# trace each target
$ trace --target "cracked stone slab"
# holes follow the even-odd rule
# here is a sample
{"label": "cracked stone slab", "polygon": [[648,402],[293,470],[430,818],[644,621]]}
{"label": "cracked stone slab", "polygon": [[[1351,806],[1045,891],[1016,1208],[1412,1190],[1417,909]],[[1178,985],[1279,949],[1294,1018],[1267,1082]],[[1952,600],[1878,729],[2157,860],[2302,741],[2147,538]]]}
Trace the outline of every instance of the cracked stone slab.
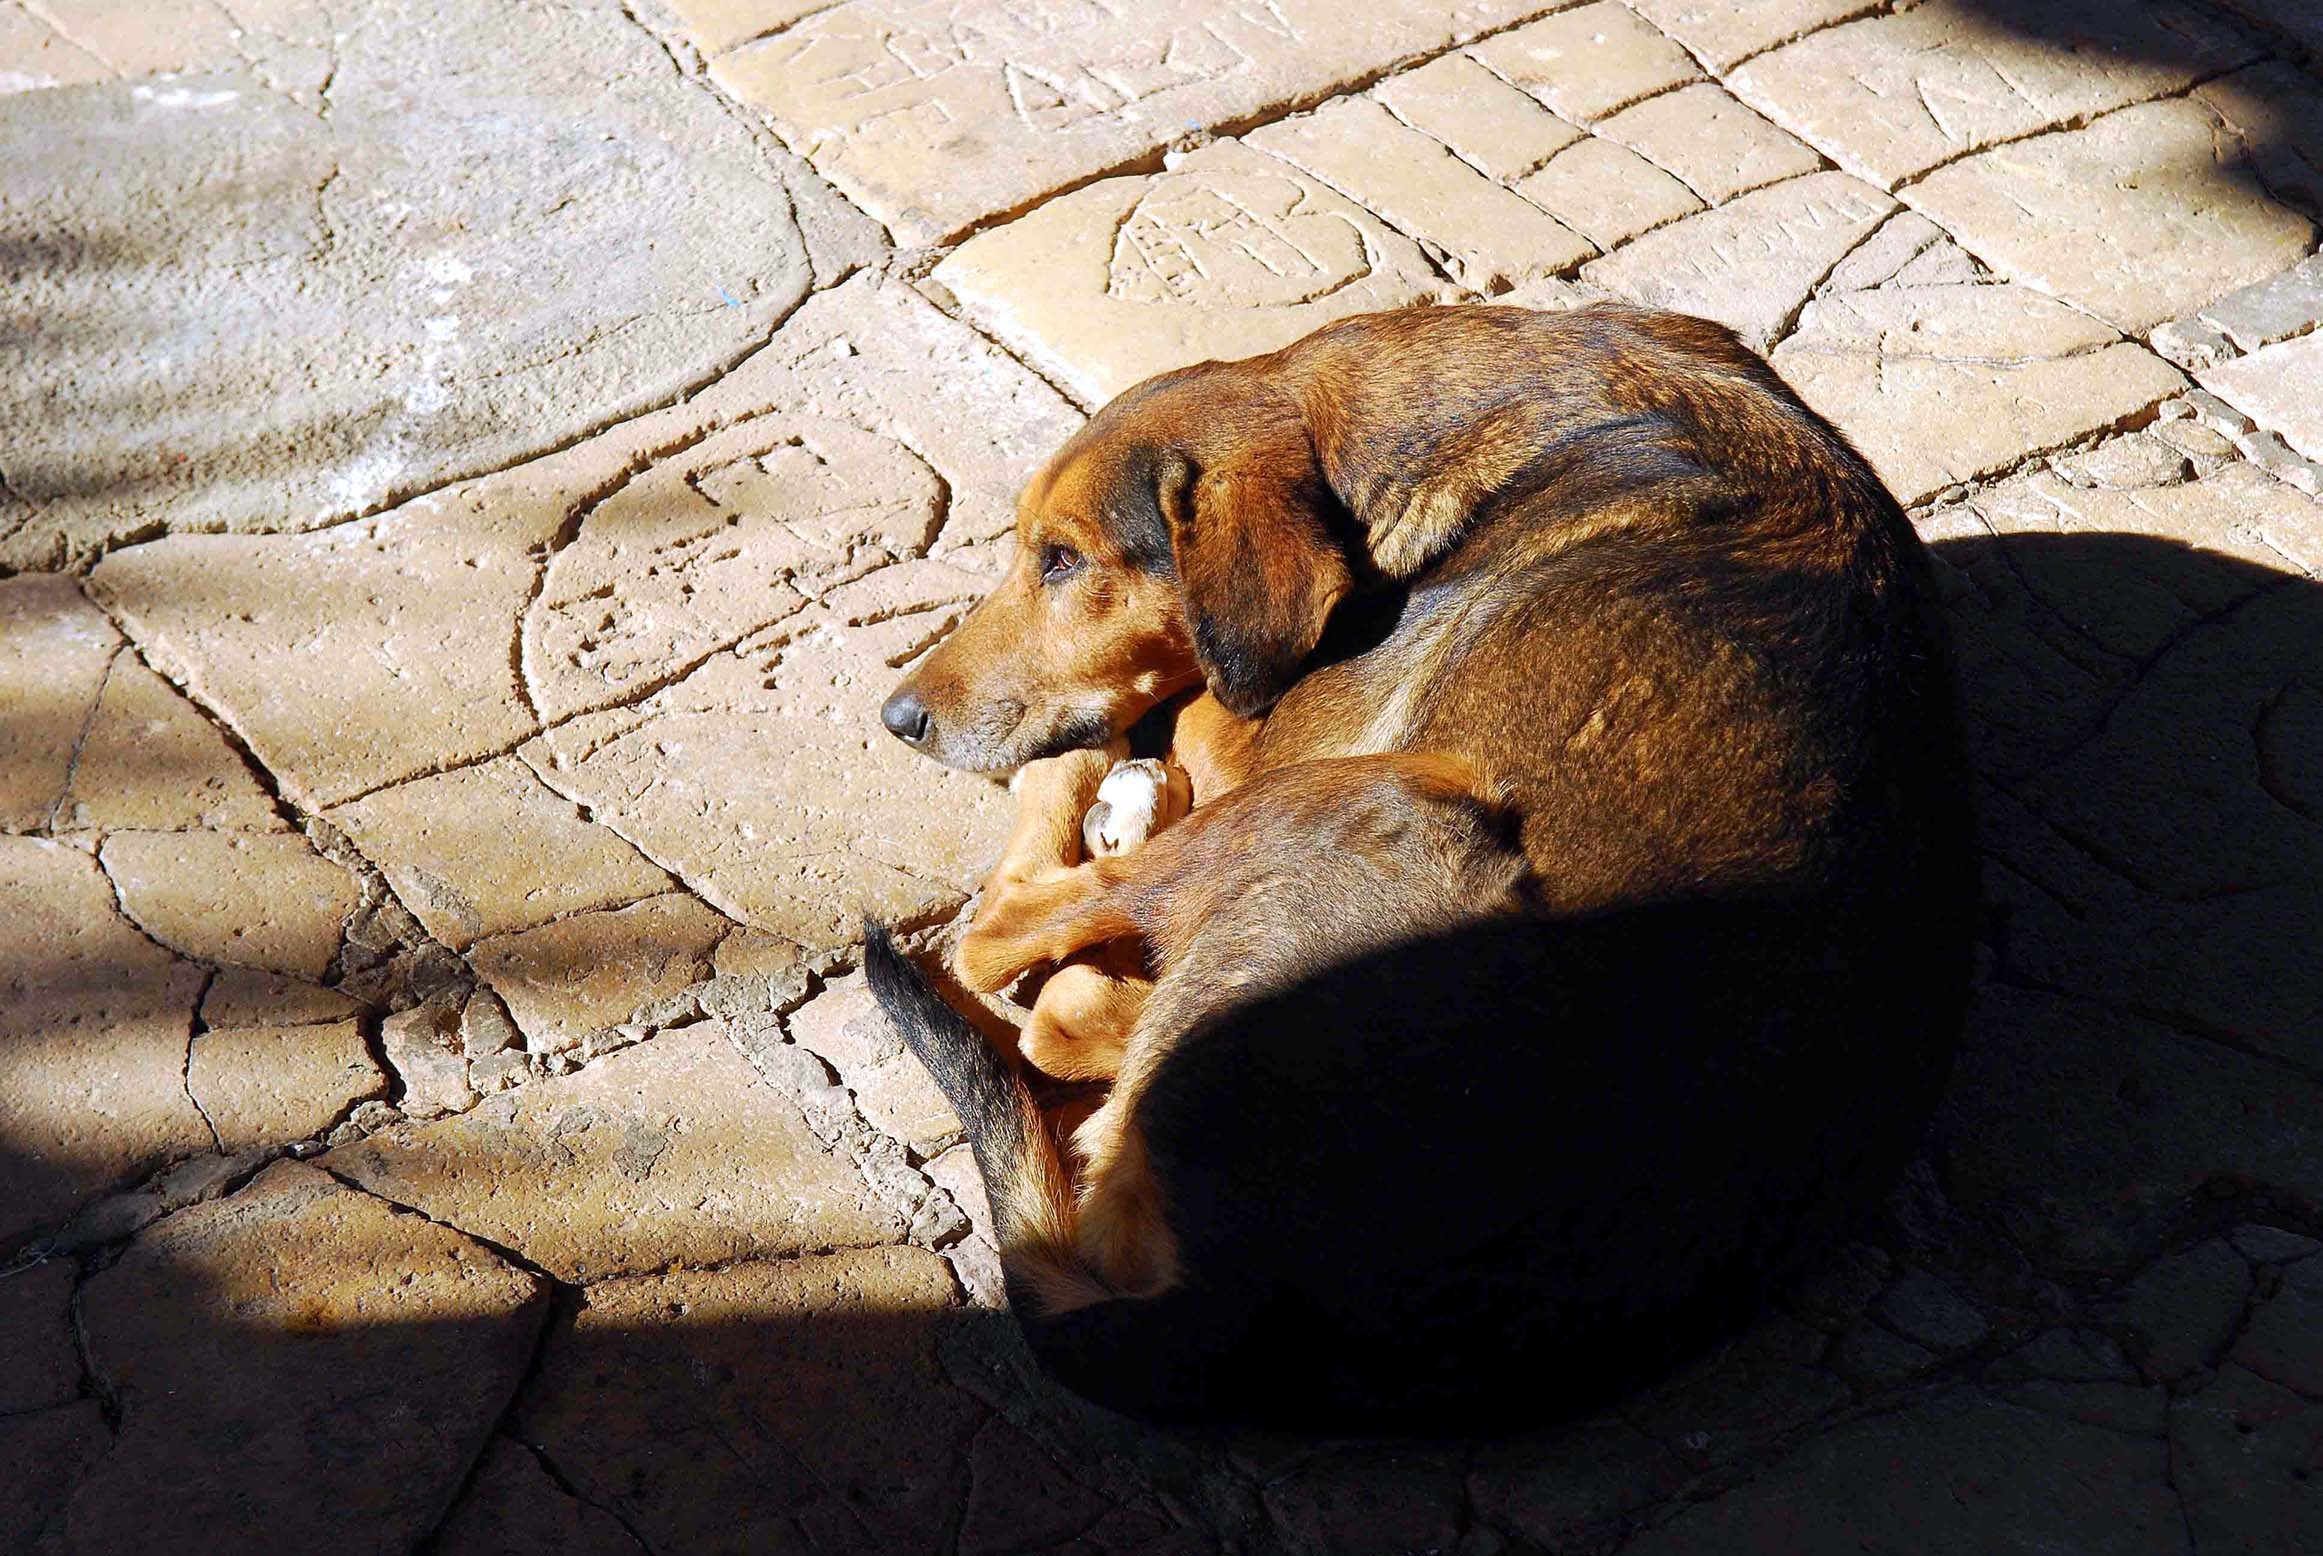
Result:
{"label": "cracked stone slab", "polygon": [[1702,201],[1679,179],[1616,141],[1591,136],[1565,149],[1514,185],[1519,194],[1579,232],[1599,249],[1611,249],[1645,232],[1702,209]]}
{"label": "cracked stone slab", "polygon": [[194,1038],[185,1085],[228,1154],[284,1144],[319,1136],[359,1101],[386,1097],[387,1083],[354,1021],[338,1021],[310,1025],[214,1028]]}
{"label": "cracked stone slab", "polygon": [[2323,1478],[2315,1473],[2316,1444],[2323,1439],[2323,1404],[2277,1386],[2237,1366],[2228,1365],[2205,1389],[2173,1405],[2168,1419],[2174,1482],[2183,1501],[2192,1538],[2199,1551],[2250,1556],[2299,1549],[2323,1523]]}
{"label": "cracked stone slab", "polygon": [[79,755],[55,816],[58,829],[145,830],[285,831],[289,827],[258,779],[221,730],[166,681],[129,652],[117,655],[82,737]]}
{"label": "cracked stone slab", "polygon": [[1548,110],[1529,95],[1503,81],[1467,54],[1448,54],[1380,82],[1369,95],[1415,129],[1439,141],[1485,176],[1509,183],[1531,171],[1585,133]]}
{"label": "cracked stone slab", "polygon": [[1947,0],[1825,29],[1753,60],[1734,72],[1730,84],[1738,94],[1860,177],[1889,188],[1965,153],[2181,90],[2199,79],[2256,57],[2250,42],[2209,13],[2169,0],[2131,7],[2094,0],[2045,0],[2005,11]]}
{"label": "cracked stone slab", "polygon": [[1753,0],[1739,5],[1732,0],[1632,0],[1631,8],[1690,51],[1710,69],[1723,73],[1752,55],[1879,7],[1879,0]]}
{"label": "cracked stone slab", "polygon": [[[546,624],[561,595],[544,596],[543,558],[573,542],[581,552],[557,577],[604,570],[604,537],[589,530],[591,513],[609,508],[659,540],[683,540],[690,522],[682,506],[620,504],[629,488],[692,500],[689,476],[714,481],[720,461],[698,470],[684,461],[694,449],[732,446],[730,460],[781,448],[806,425],[855,428],[837,435],[879,449],[880,469],[926,465],[948,493],[943,547],[1004,531],[1019,484],[1081,421],[1055,391],[907,289],[864,276],[811,300],[748,362],[681,406],[619,425],[570,449],[324,533],[294,536],[179,536],[113,553],[92,573],[91,588],[129,619],[143,647],[237,731],[293,800],[318,809],[506,752],[540,729],[539,705],[560,710],[642,695],[639,673],[678,674],[686,651],[705,653],[678,595],[643,573],[590,580],[577,594],[611,584],[591,622],[611,614],[623,653],[592,668],[567,661]],[[714,599],[701,604],[735,638],[799,608],[796,595],[743,589],[740,575],[718,574]],[[814,511],[821,494],[794,485],[816,472],[782,463],[726,472],[734,497],[761,509]],[[834,538],[853,534],[842,511]]]}
{"label": "cracked stone slab", "polygon": [[576,1498],[554,1480],[531,1451],[502,1434],[487,1447],[473,1479],[431,1541],[430,1548],[447,1556],[636,1556],[639,1544],[613,1515]]}
{"label": "cracked stone slab", "polygon": [[358,904],[359,888],[353,876],[297,834],[120,831],[106,836],[99,855],[127,913],[146,933],[187,957],[319,980],[329,968]]}
{"label": "cracked stone slab", "polygon": [[1625,1517],[1670,1495],[1687,1479],[1688,1469],[1674,1452],[1618,1418],[1600,1417],[1549,1433],[1533,1434],[1486,1445],[1471,1464],[1466,1483],[1471,1502],[1483,1516],[1548,1550],[1587,1548],[1619,1529]]}
{"label": "cracked stone slab", "polygon": [[1954,485],[2013,467],[2027,456],[2143,414],[2186,385],[2178,370],[2090,317],[2025,286],[1969,284],[1890,287],[1820,296],[1806,305],[1795,331],[1773,352],[1772,363],[1806,403],[1839,426],[1867,456],[1898,500],[1909,507]]}
{"label": "cracked stone slab", "polygon": [[860,972],[832,980],[821,993],[786,1018],[785,1029],[792,1040],[832,1066],[868,1122],[924,1157],[934,1156],[962,1139],[958,1119],[924,1067],[906,1051],[901,1038],[878,1009]]}
{"label": "cracked stone slab", "polygon": [[[15,427],[6,479],[24,507],[0,542],[0,560],[20,568],[70,562],[157,525],[272,530],[324,524],[560,444],[696,387],[755,347],[808,289],[812,268],[785,178],[797,168],[680,78],[657,41],[614,6],[566,7],[534,15],[375,0],[331,17],[321,5],[276,5],[223,55],[171,64],[189,72],[161,84],[105,84],[0,97],[0,222],[37,240],[17,247],[14,303],[49,324],[0,389],[0,418]],[[146,37],[172,32],[177,11],[214,25],[219,12],[172,5],[172,22],[116,18]],[[39,412],[60,399],[80,408],[72,417]]]}
{"label": "cracked stone slab", "polygon": [[1410,303],[1441,287],[1419,248],[1365,210],[1291,166],[1239,142],[1221,141],[1170,159],[1161,173],[1108,179],[1062,196],[1006,225],[971,237],[935,268],[932,278],[997,335],[1090,404],[1099,403],[1156,372],[1210,358],[1238,358],[1278,348],[1341,316]]}
{"label": "cracked stone slab", "polygon": [[56,575],[26,574],[0,580],[0,745],[9,755],[0,765],[0,829],[29,832],[47,826],[71,778],[79,744],[121,644],[105,615],[90,605],[73,579]]}
{"label": "cracked stone slab", "polygon": [[734,926],[691,895],[671,891],[617,909],[580,913],[523,932],[485,938],[470,948],[476,972],[505,1003],[530,1052],[559,1053],[581,1046],[587,1039],[670,1002],[711,975],[713,954]]}
{"label": "cracked stone slab", "polygon": [[78,1272],[71,1259],[54,1259],[0,1276],[0,1417],[69,1402],[79,1391],[82,1368],[71,1330],[69,1306]]}
{"label": "cracked stone slab", "polygon": [[[2270,1382],[2312,1398],[2323,1396],[2323,1259],[2316,1259],[2311,1248],[2286,1266],[2272,1290],[2257,1304],[2231,1352],[2233,1362]],[[2237,1243],[2246,1242],[2246,1233],[2237,1233]],[[2281,1248],[2283,1234],[2277,1234],[2276,1247]]]}
{"label": "cracked stone slab", "polygon": [[1602,1],[1564,10],[1484,41],[1468,52],[1497,76],[1520,89],[1562,117],[1583,124],[1699,75],[1687,53],[1621,4]]}
{"label": "cracked stone slab", "polygon": [[1844,173],[1824,171],[1748,193],[1720,207],[1665,226],[1582,268],[1583,278],[1637,302],[1697,314],[1727,325],[1756,349],[1765,350],[1797,315],[1819,282],[1897,208],[1892,197]]}
{"label": "cracked stone slab", "polygon": [[2280,434],[2290,446],[2309,459],[2323,459],[2323,333],[2309,333],[2299,338],[2266,345],[2244,357],[2197,372],[2197,381],[2266,428]]}
{"label": "cracked stone slab", "polygon": [[394,1202],[518,1253],[562,1280],[580,1282],[678,1264],[705,1265],[827,1247],[886,1243],[903,1237],[906,1223],[850,1162],[830,1155],[788,1096],[760,1079],[716,1022],[701,1022],[608,1056],[569,1076],[541,1080],[484,1100],[467,1113],[432,1123],[399,1125],[318,1159],[328,1170]]}
{"label": "cracked stone slab", "polygon": [[105,1453],[113,1441],[98,1401],[89,1398],[25,1413],[0,1416],[0,1537],[11,1549],[33,1550],[76,1483]]}
{"label": "cracked stone slab", "polygon": [[2126,1329],[2129,1352],[2149,1378],[2173,1385],[2215,1362],[2242,1324],[2252,1287],[2251,1272],[2242,1258],[2223,1241],[2213,1240],[2156,1261],[2123,1288],[2104,1310],[2109,1321]]}
{"label": "cracked stone slab", "polygon": [[1598,128],[1602,135],[1635,151],[1678,178],[1705,203],[1715,205],[1756,188],[1816,171],[1823,163],[1813,150],[1749,109],[1717,85],[1699,83],[1655,96],[1605,120]]}
{"label": "cracked stone slab", "polygon": [[1009,811],[1006,794],[988,780],[935,767],[894,741],[877,723],[876,712],[903,667],[958,619],[962,603],[905,607],[930,598],[955,602],[981,591],[981,582],[933,561],[876,575],[772,633],[718,657],[638,707],[582,718],[557,728],[526,752],[544,779],[643,848],[726,915],[815,951],[841,948],[856,938],[861,913],[921,923],[957,907],[998,852]]}
{"label": "cracked stone slab", "polygon": [[2122,109],[2088,124],[1997,147],[1938,169],[1909,189],[1909,200],[2000,273],[2086,309],[2127,332],[2140,333],[2286,268],[2308,253],[2314,229],[2307,219],[2256,190],[2244,169],[2248,151],[2200,101],[2176,98]]}
{"label": "cracked stone slab", "polygon": [[[590,1286],[578,1313],[551,1337],[537,1377],[517,1405],[517,1426],[592,1503],[615,1511],[653,1550],[894,1552],[942,1548],[959,1512],[971,1442],[983,1408],[950,1386],[936,1361],[936,1339],[957,1297],[942,1259],[921,1249],[890,1247],[611,1280]],[[604,1408],[609,1386],[623,1402],[618,1411]]]}
{"label": "cracked stone slab", "polygon": [[[386,1552],[409,1549],[440,1517],[524,1371],[545,1308],[543,1283],[468,1239],[344,1187],[313,1167],[284,1161],[229,1198],[184,1211],[142,1232],[117,1263],[90,1279],[81,1302],[93,1368],[121,1407],[118,1444],[76,1489],[52,1531],[57,1552],[116,1552],[165,1542],[180,1550],[230,1552],[270,1546]],[[231,1473],[222,1473],[220,1445],[232,1444]]]}
{"label": "cracked stone slab", "polygon": [[170,1160],[213,1148],[211,1133],[185,1092],[182,1079],[202,972],[158,947],[119,915],[112,887],[89,856],[59,842],[0,836],[0,1142],[0,1249],[62,1219],[77,1203]]}
{"label": "cracked stone slab", "polygon": [[788,144],[908,245],[947,241],[984,218],[1022,210],[1038,196],[1147,156],[1191,129],[1251,119],[1396,63],[1432,54],[1536,10],[1527,0],[1386,0],[1355,13],[1325,0],[1201,0],[1126,12],[1080,0],[926,6],[907,0],[853,0],[804,17],[775,36],[718,55],[710,72],[724,88],[764,111]]}

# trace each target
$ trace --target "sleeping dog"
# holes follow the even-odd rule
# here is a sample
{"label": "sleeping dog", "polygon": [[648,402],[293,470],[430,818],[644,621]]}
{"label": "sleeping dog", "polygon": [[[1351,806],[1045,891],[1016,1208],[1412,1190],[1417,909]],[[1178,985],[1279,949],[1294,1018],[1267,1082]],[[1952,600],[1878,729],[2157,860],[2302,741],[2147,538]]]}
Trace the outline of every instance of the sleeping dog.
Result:
{"label": "sleeping dog", "polygon": [[[873,990],[961,1116],[990,1195],[1012,1306],[1043,1365],[1087,1397],[1151,1417],[1416,1425],[1555,1415],[1599,1402],[1726,1333],[1894,1181],[1934,1102],[1962,1022],[1976,894],[1968,783],[1949,645],[1924,549],[1865,461],[1722,327],[1674,314],[1600,305],[1557,315],[1497,307],[1414,309],[1341,320],[1274,354],[1165,373],[1116,398],[1056,455],[1021,497],[1011,572],[887,701],[886,728],[938,762],[1017,779],[1018,825],[956,958],[963,981],[987,991],[1054,967],[1024,1035],[1026,1060],[1112,1085],[1067,1152],[1052,1138],[1018,1066],[950,1007],[875,925],[865,952]],[[1194,809],[1131,851],[1090,858],[1083,827],[1121,732],[1167,698],[1187,696],[1174,735]]]}

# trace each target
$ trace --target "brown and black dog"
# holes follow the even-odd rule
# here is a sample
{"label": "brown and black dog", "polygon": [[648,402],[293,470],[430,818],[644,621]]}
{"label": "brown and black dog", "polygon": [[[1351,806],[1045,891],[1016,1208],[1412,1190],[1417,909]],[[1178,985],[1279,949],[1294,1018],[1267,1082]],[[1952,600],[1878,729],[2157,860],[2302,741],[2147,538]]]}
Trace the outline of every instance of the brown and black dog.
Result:
{"label": "brown and black dog", "polygon": [[[1890,1184],[1914,1147],[1956,1043],[1969,967],[1976,883],[1967,775],[1948,643],[1924,550],[1866,463],[1723,328],[1684,316],[1604,305],[1554,315],[1497,307],[1417,309],[1342,320],[1272,355],[1173,371],[1122,394],[1060,451],[1022,497],[1012,572],[888,701],[887,728],[942,763],[1019,778],[1019,827],[956,961],[983,990],[1095,953],[1115,959],[1043,990],[1026,1056],[1113,1085],[1066,1157],[1019,1072],[871,928],[872,988],[960,1113],[991,1196],[1013,1306],[1041,1360],[1071,1387],[1122,1410],[1173,1417],[1458,1424],[1583,1408],[1718,1337]],[[1196,808],[1133,853],[1083,863],[1078,838],[1111,741],[1164,699],[1200,686],[1175,733]]]}

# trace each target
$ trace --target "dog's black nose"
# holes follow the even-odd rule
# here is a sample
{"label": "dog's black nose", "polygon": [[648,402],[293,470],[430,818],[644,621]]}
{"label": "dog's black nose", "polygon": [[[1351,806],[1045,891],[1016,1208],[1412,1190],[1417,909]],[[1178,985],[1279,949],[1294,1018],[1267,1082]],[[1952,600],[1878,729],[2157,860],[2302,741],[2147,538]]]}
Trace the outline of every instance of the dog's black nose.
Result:
{"label": "dog's black nose", "polygon": [[932,721],[927,709],[915,692],[906,688],[899,690],[886,701],[881,712],[881,721],[887,730],[908,745],[919,747],[929,736]]}

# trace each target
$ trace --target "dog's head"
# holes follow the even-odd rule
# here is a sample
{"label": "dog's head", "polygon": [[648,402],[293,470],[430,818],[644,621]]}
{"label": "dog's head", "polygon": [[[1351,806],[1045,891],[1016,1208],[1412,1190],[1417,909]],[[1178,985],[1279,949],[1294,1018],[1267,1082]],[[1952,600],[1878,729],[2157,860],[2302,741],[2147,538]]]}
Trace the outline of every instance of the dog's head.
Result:
{"label": "dog's head", "polygon": [[915,749],[954,768],[998,774],[1071,749],[1101,746],[1161,700],[1200,681],[1238,714],[1260,713],[1285,691],[1351,579],[1330,518],[1336,507],[1295,404],[1252,371],[1237,364],[1205,364],[1148,381],[1117,398],[1065,445],[1019,499],[1014,561],[1001,583],[909,675],[881,710],[885,727]]}

